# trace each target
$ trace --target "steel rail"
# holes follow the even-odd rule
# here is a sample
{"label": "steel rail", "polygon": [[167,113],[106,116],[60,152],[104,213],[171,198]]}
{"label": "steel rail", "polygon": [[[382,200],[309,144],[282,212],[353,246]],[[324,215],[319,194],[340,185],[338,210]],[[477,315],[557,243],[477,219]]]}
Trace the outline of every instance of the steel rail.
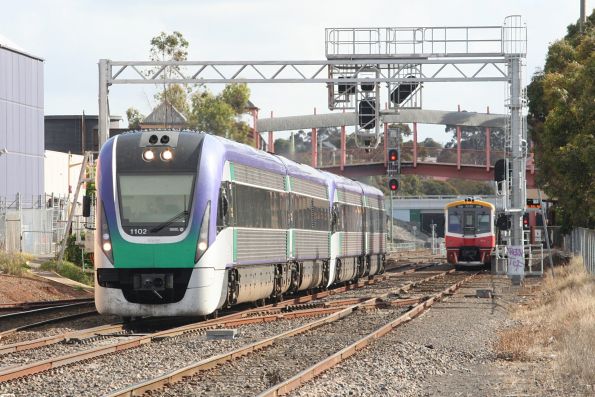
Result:
{"label": "steel rail", "polygon": [[375,304],[393,294],[404,292],[423,282],[427,282],[455,271],[452,269],[429,277],[425,279],[401,286],[360,303],[350,305],[327,316],[296,328],[234,350],[229,352],[217,355],[171,372],[121,390],[109,395],[111,397],[139,396],[149,391],[160,389],[167,384],[173,384],[197,373],[217,367],[217,366],[254,352],[261,350],[273,344],[278,340],[307,332],[321,326],[334,322],[347,316],[367,305]]}
{"label": "steel rail", "polygon": [[322,373],[332,368],[349,357],[362,350],[375,341],[390,332],[395,328],[413,319],[430,308],[433,304],[441,299],[445,296],[453,293],[464,283],[475,276],[477,272],[459,281],[445,289],[435,294],[428,299],[418,304],[408,311],[394,320],[339,351],[295,375],[295,376],[272,387],[259,394],[258,397],[273,397],[285,395],[300,387]]}
{"label": "steel rail", "polygon": [[[289,306],[302,304],[319,299],[377,283],[379,281],[383,281],[390,277],[401,276],[434,266],[430,264],[414,268],[399,272],[391,272],[376,276],[370,280],[361,280],[356,284],[343,286],[330,290],[318,292],[305,296],[297,297],[293,299],[261,307],[227,315],[220,319],[226,319],[239,318],[257,314],[278,312]],[[121,323],[116,324],[105,325],[87,329],[51,336],[0,346],[0,354],[19,352],[33,349],[58,343],[70,338],[83,338],[121,331],[127,326]],[[209,322],[202,322],[201,324],[206,324]],[[0,339],[4,336],[0,333]],[[185,327],[181,325],[178,329]],[[208,320],[212,322],[217,320]],[[191,323],[188,327],[192,327]]]}
{"label": "steel rail", "polygon": [[46,307],[12,313],[0,315],[0,320],[12,319],[13,318],[23,317],[28,315],[48,312],[57,311],[64,309],[77,307],[81,306],[88,306],[94,304],[94,301],[89,301],[87,302],[80,302],[55,306]]}
{"label": "steel rail", "polygon": [[[246,317],[247,314],[267,310],[280,308],[294,304],[302,303],[328,296],[339,291],[348,291],[364,285],[374,284],[376,280],[388,280],[389,275],[385,274],[375,278],[354,284],[346,285],[335,290],[322,291],[305,297],[298,297],[294,299],[243,312],[231,314],[220,318],[182,326],[146,335],[135,337],[125,341],[48,359],[23,366],[9,368],[0,372],[0,382],[3,382],[42,372],[62,366],[137,347],[168,337],[174,337],[189,332],[195,332],[221,326],[255,323],[260,322],[273,321],[284,317],[277,314],[261,316]],[[434,275],[423,280],[418,280],[381,295],[373,300],[387,296],[391,293],[404,292],[424,281],[428,281],[454,271],[454,269]],[[352,307],[361,307],[367,302],[363,302],[338,311],[342,312]],[[395,273],[401,275],[414,273],[416,269]],[[390,277],[396,277],[392,273]],[[336,312],[329,316],[334,316]]]}
{"label": "steel rail", "polygon": [[[58,317],[24,325],[0,332],[0,339],[13,334],[17,332],[41,326],[58,322],[75,319],[79,318],[94,315],[99,313],[95,310],[91,310],[93,311],[88,311],[69,315]],[[0,345],[0,352],[2,351],[2,347]]]}
{"label": "steel rail", "polygon": [[124,329],[124,324],[113,324],[100,326],[78,331],[74,331],[57,335],[51,336],[5,345],[0,345],[0,354],[19,352],[50,345],[72,338],[82,338],[92,336],[98,336],[104,333],[110,333],[121,331]]}
{"label": "steel rail", "polygon": [[45,308],[74,303],[93,302],[95,298],[78,298],[74,299],[70,299],[47,301],[34,301],[28,302],[6,303],[0,303],[0,311],[8,311],[19,310],[26,311],[35,308]]}

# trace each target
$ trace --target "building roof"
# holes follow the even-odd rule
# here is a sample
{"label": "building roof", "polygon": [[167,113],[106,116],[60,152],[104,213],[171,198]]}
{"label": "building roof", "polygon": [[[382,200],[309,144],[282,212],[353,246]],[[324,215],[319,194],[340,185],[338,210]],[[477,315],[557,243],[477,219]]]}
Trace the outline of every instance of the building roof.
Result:
{"label": "building roof", "polygon": [[0,35],[0,48],[1,48],[32,58],[38,60],[43,61],[43,58],[33,55],[27,52],[18,45],[11,40],[1,34]]}
{"label": "building roof", "polygon": [[165,101],[160,104],[147,116],[142,120],[141,125],[185,125],[187,121],[186,117],[172,105],[169,102]]}
{"label": "building roof", "polygon": [[[83,117],[82,113],[77,115],[45,115],[44,118],[47,119],[74,119],[79,120]],[[110,120],[114,121],[118,121],[122,120],[122,116],[110,115]],[[87,119],[93,120],[94,119],[98,119],[98,115],[91,115],[85,114],[84,116],[86,120]]]}

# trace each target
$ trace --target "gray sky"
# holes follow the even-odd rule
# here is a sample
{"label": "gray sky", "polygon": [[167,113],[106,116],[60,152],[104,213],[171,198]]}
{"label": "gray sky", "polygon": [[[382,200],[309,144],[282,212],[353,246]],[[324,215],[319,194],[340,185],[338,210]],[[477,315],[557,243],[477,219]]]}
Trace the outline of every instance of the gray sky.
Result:
{"label": "gray sky", "polygon": [[[144,60],[148,58],[150,39],[161,31],[179,30],[190,42],[189,59],[202,60],[313,60],[324,59],[324,27],[501,25],[506,15],[521,14],[528,27],[528,52],[525,78],[529,79],[537,67],[543,66],[548,45],[565,34],[567,25],[576,21],[579,15],[579,0],[418,0],[412,1],[354,0],[302,0],[298,1],[274,0],[171,0],[167,1],[145,0],[96,1],[86,0],[18,1],[0,0],[0,33],[27,51],[45,59],[45,114],[97,114],[98,58],[117,60]],[[423,104],[426,109],[456,110],[458,104],[468,111],[484,111],[487,105],[493,113],[504,112],[505,83],[472,83],[460,84],[434,83],[425,85]],[[261,117],[268,116],[272,110],[278,116],[310,114],[316,106],[319,113],[328,112],[325,87],[321,85],[256,85],[252,84],[252,101],[261,108]],[[135,106],[147,115],[153,105],[154,86],[117,86],[110,90],[110,106],[112,114],[125,116],[126,107]],[[441,141],[449,140],[442,128],[428,126],[421,129],[421,137],[430,136]],[[588,14],[592,2],[587,0]],[[216,92],[221,86],[211,86]]]}

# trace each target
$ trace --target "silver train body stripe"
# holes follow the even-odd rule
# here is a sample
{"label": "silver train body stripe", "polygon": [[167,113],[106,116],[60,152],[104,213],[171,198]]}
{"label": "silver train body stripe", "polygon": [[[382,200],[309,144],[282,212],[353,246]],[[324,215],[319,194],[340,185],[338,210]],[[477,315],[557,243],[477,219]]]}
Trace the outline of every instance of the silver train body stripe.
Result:
{"label": "silver train body stripe", "polygon": [[280,191],[285,191],[285,175],[279,174],[238,163],[233,163],[233,172],[232,177],[234,182],[237,182],[260,187],[268,188]]}
{"label": "silver train body stripe", "polygon": [[236,228],[237,242],[237,256],[235,259],[240,262],[275,260],[282,258],[287,258],[287,229],[268,229]]}
{"label": "silver train body stripe", "polygon": [[296,258],[314,258],[325,259],[330,256],[329,242],[330,240],[330,233],[326,231],[315,231],[298,229],[294,229],[294,240],[295,244],[294,251]]}
{"label": "silver train body stripe", "polygon": [[310,181],[299,178],[294,177],[290,177],[291,185],[291,191],[295,193],[306,195],[313,197],[327,200],[327,190],[326,185],[319,185]]}

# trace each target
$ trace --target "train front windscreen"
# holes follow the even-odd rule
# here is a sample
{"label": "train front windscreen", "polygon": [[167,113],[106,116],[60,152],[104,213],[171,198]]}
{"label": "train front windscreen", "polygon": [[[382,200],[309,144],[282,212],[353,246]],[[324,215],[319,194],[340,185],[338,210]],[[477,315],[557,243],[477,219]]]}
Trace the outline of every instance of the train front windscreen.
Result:
{"label": "train front windscreen", "polygon": [[166,174],[124,175],[118,175],[120,210],[122,225],[125,232],[131,235],[176,235],[184,231],[188,223],[194,180],[194,174]]}
{"label": "train front windscreen", "polygon": [[492,231],[491,213],[490,208],[474,204],[467,204],[449,208],[448,213],[448,232],[453,233],[473,236],[478,234],[489,233],[493,232]]}

